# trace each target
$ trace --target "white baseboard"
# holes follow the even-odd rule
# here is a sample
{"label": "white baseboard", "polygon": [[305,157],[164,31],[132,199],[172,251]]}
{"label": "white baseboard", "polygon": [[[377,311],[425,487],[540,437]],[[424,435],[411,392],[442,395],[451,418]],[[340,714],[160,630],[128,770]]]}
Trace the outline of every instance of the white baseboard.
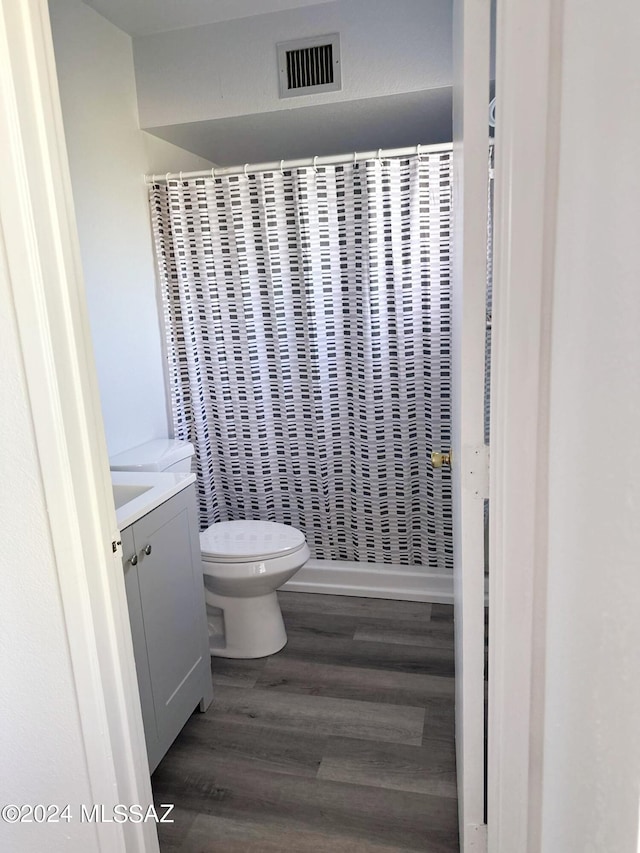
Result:
{"label": "white baseboard", "polygon": [[282,589],[287,591],[308,592],[340,595],[453,604],[453,574],[434,574],[423,566],[320,560],[311,559]]}

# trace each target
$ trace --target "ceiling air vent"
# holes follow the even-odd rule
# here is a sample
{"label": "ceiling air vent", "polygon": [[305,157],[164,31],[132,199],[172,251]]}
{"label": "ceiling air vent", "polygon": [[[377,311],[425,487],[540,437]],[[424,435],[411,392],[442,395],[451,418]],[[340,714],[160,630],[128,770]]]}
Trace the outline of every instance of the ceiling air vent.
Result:
{"label": "ceiling air vent", "polygon": [[339,34],[309,38],[277,44],[281,98],[341,90]]}

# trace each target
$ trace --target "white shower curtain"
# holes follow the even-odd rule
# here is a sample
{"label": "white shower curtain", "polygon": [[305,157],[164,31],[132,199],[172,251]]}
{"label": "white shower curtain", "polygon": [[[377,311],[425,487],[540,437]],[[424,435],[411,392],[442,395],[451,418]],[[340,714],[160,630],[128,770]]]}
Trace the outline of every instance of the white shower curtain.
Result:
{"label": "white shower curtain", "polygon": [[433,571],[451,570],[451,497],[449,473],[430,469],[430,450],[450,447],[450,245],[451,153],[222,177],[175,180],[151,186],[151,206],[163,300],[174,433],[195,443],[202,525],[234,518],[262,518],[291,524],[303,530],[315,558],[426,565]]}

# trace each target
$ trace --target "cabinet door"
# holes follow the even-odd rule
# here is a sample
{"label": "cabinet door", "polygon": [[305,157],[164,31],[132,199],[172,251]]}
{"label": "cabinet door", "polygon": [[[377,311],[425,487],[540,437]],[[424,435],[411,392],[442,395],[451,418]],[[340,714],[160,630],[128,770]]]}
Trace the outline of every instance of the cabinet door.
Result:
{"label": "cabinet door", "polygon": [[203,696],[204,677],[210,678],[210,664],[204,639],[204,593],[196,518],[191,509],[191,489],[186,489],[134,524],[135,545],[138,555],[138,574],[149,668],[158,735],[163,750],[167,749]]}
{"label": "cabinet door", "polygon": [[151,767],[155,767],[161,758],[156,722],[148,659],[137,566],[132,565],[131,559],[136,553],[134,541],[133,528],[129,527],[122,531],[123,564],[126,594],[130,621],[134,655],[148,758]]}

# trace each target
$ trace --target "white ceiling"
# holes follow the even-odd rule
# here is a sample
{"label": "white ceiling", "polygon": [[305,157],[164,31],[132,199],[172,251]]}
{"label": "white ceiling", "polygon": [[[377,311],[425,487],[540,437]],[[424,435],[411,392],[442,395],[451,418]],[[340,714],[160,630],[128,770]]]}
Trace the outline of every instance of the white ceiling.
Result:
{"label": "white ceiling", "polygon": [[138,36],[213,23],[331,2],[336,0],[84,0],[84,2],[117,27],[133,36]]}

